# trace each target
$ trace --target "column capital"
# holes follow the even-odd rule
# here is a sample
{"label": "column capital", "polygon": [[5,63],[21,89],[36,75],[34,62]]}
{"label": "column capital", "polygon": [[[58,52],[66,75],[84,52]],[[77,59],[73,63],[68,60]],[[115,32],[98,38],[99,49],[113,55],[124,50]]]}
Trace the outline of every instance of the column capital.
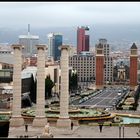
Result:
{"label": "column capital", "polygon": [[38,51],[39,49],[46,50],[48,48],[47,45],[43,44],[40,44],[36,45]]}
{"label": "column capital", "polygon": [[12,46],[12,49],[16,50],[15,49],[21,50],[24,49],[24,46],[20,44],[12,44],[11,48]]}
{"label": "column capital", "polygon": [[71,49],[69,45],[61,45],[63,46],[59,46],[59,50],[64,50],[62,49],[70,50]]}

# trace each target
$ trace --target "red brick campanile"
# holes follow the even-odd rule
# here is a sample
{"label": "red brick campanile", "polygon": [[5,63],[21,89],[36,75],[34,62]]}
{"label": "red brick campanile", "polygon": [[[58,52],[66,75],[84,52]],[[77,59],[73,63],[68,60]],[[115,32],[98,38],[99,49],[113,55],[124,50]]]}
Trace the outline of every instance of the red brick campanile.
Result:
{"label": "red brick campanile", "polygon": [[99,44],[96,49],[96,89],[102,89],[104,85],[104,59],[103,46],[100,44]]}
{"label": "red brick campanile", "polygon": [[137,49],[137,47],[134,42],[132,46],[131,45],[130,54],[130,88],[132,89],[136,88],[134,87],[137,86],[137,81],[138,75],[137,74],[138,66],[138,62],[137,57],[138,59]]}

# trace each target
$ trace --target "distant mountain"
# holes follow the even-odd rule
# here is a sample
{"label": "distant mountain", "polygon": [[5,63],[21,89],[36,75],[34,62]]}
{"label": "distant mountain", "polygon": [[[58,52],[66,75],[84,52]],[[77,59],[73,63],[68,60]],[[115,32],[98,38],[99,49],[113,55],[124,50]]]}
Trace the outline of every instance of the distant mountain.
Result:
{"label": "distant mountain", "polygon": [[[136,42],[136,44],[140,44],[140,35],[139,26],[137,25],[89,25],[90,29],[89,31],[90,39],[90,44],[91,46],[95,46],[95,43],[97,43],[100,37],[101,38],[105,38],[109,41],[107,42],[113,44],[112,46],[117,46],[117,48],[121,46],[118,44],[122,44],[121,47],[126,48],[130,43],[130,46],[132,42]],[[34,35],[39,35],[40,41],[40,43],[47,43],[47,34],[51,32],[59,32],[63,34],[63,42],[66,44],[70,44],[74,46],[76,46],[77,42],[77,27],[56,27],[36,28],[32,28],[31,26],[31,34]],[[20,35],[27,34],[27,29],[25,28],[19,29],[15,29],[15,27],[11,28],[0,28],[0,43],[6,43],[6,42],[10,44],[19,42],[18,41],[18,36]]]}

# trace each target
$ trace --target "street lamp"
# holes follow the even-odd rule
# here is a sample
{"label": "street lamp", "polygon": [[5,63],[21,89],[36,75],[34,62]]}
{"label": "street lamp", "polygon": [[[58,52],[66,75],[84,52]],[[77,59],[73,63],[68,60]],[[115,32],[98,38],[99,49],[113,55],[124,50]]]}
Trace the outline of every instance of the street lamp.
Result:
{"label": "street lamp", "polygon": [[140,136],[140,120],[139,123],[139,131],[135,134],[137,134],[139,138]]}
{"label": "street lamp", "polygon": [[121,138],[121,124],[119,122],[119,138]]}
{"label": "street lamp", "polygon": [[124,137],[124,124],[122,128],[123,130],[123,139]]}
{"label": "street lamp", "polygon": [[121,94],[121,92],[118,92],[118,96],[122,95]]}

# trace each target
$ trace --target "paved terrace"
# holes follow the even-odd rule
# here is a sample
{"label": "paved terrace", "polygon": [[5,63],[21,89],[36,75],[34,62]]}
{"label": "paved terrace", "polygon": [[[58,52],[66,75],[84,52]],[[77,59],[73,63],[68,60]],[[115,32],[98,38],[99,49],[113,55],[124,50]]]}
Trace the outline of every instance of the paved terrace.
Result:
{"label": "paved terrace", "polygon": [[[103,126],[102,132],[99,131],[99,126],[95,126],[92,124],[90,125],[86,125],[74,126],[73,130],[69,130],[61,128],[57,128],[56,126],[50,126],[50,132],[53,134],[54,138],[119,138],[119,127],[117,126]],[[25,128],[23,127],[17,128],[13,128],[16,129],[15,133],[11,134],[10,134],[9,138],[18,138],[22,135],[23,136],[28,135],[30,139],[31,138],[39,138],[41,134],[40,132],[43,132],[44,128],[34,128],[31,126],[28,127],[28,132],[25,132]],[[124,127],[124,138],[140,138],[137,134],[138,131],[139,133],[139,128],[137,127]],[[123,129],[121,129],[121,138],[123,138]]]}

